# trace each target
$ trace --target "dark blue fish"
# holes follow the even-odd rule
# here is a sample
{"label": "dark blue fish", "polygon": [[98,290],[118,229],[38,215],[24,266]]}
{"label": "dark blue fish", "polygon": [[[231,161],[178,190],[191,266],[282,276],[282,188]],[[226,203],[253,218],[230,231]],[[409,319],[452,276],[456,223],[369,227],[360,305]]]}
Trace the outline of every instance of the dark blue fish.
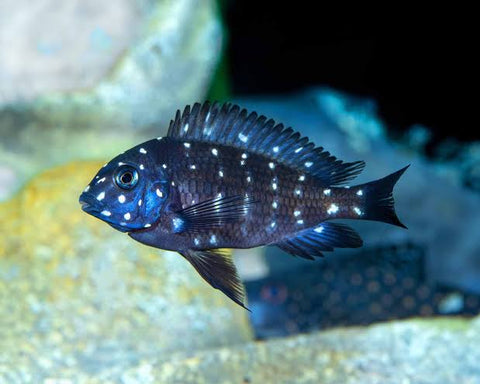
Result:
{"label": "dark blue fish", "polygon": [[[480,296],[471,292],[462,291],[457,288],[440,286],[426,278],[425,257],[427,251],[424,246],[407,243],[388,246],[381,246],[347,254],[340,257],[326,259],[309,266],[302,265],[292,268],[274,271],[264,278],[246,283],[249,305],[252,309],[251,322],[257,338],[279,337],[297,333],[342,326],[363,325],[403,318],[448,315],[471,317],[480,314]],[[275,249],[269,249],[267,260],[272,265],[277,257]]]}
{"label": "dark blue fish", "polygon": [[147,245],[163,249],[177,251],[191,263],[205,280],[244,307],[244,289],[230,255],[220,248],[248,248],[266,245],[275,245],[293,255],[311,259],[339,247],[360,247],[363,241],[354,230],[346,225],[332,222],[333,219],[355,219],[380,221],[404,227],[396,216],[392,194],[393,187],[407,167],[379,180],[351,187],[340,186],[362,172],[364,161],[347,163],[340,161],[293,130],[255,113],[249,113],[235,105],[197,104],[191,108],[187,106],[182,114],[178,111],[169,128],[167,137],[150,140],[131,149],[113,159],[102,168],[80,196],[83,210]]}

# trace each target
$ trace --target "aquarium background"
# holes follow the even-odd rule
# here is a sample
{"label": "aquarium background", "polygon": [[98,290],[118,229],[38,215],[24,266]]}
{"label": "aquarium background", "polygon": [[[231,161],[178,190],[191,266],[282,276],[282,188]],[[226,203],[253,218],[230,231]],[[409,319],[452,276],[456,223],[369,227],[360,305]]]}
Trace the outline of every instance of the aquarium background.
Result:
{"label": "aquarium background", "polygon": [[[480,321],[477,317],[480,307],[480,136],[471,95],[475,64],[472,53],[475,42],[468,17],[437,9],[435,15],[405,9],[378,15],[303,4],[281,5],[275,2],[192,0],[123,0],[109,1],[2,0],[0,10],[0,383],[93,383],[480,383]],[[248,294],[248,313],[208,286],[185,260],[175,254],[145,247],[81,212],[77,197],[97,169],[113,156],[140,142],[164,134],[175,110],[204,99],[232,101],[293,127],[344,161],[365,160],[367,165],[357,182],[374,180],[411,163],[395,190],[397,212],[409,230],[378,223],[350,223],[365,240],[363,249],[338,250],[315,262],[294,258],[273,247],[233,251]]]}

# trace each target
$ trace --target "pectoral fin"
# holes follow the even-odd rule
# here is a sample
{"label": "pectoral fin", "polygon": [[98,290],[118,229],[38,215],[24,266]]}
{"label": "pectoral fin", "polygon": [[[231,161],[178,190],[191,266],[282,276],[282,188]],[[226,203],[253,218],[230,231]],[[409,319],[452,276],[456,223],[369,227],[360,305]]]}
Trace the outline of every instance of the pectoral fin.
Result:
{"label": "pectoral fin", "polygon": [[250,206],[253,202],[249,197],[241,196],[232,196],[230,197],[221,197],[212,199],[190,206],[176,213],[182,221],[182,230],[197,231],[202,231],[208,229],[219,227],[228,222],[236,221],[242,219],[248,212]]}
{"label": "pectoral fin", "polygon": [[243,284],[238,276],[236,268],[233,262],[232,254],[216,249],[210,249],[208,250],[188,250],[181,253],[195,268],[200,275],[213,287],[222,291],[227,296],[236,303],[248,310],[245,305],[245,292]]}

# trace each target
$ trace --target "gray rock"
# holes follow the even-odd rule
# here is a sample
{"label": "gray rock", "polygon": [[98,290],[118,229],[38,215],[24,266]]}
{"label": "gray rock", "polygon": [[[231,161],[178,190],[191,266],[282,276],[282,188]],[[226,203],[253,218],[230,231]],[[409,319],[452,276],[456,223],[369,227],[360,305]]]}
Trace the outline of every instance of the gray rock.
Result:
{"label": "gray rock", "polygon": [[100,2],[93,0],[68,0],[60,2],[53,0],[38,0],[32,7],[32,2],[27,0],[3,0],[0,5],[0,99],[0,104],[29,100],[53,91],[63,92],[92,87],[106,75],[122,53],[138,35],[143,16],[138,2],[128,0],[117,0],[106,2]]}
{"label": "gray rock", "polygon": [[[39,170],[75,159],[108,158],[144,140],[163,134],[177,108],[204,98],[221,52],[222,42],[222,31],[214,0],[143,1],[123,0],[107,5],[102,2],[69,0],[62,3],[59,15],[51,16],[52,0],[42,0],[38,5],[38,9],[23,1],[15,5],[8,3],[2,7],[12,6],[12,21],[2,26],[1,41],[8,40],[8,49],[0,51],[9,58],[0,60],[16,70],[3,73],[0,106],[0,175],[8,175],[9,183],[0,183],[0,199],[6,197]],[[23,37],[14,32],[31,19],[35,20],[29,33]],[[48,57],[36,63],[36,56],[46,56],[41,47],[43,37],[49,42]],[[28,91],[17,90],[16,78],[20,78]],[[51,82],[37,77],[45,69],[47,78],[60,78]],[[57,50],[53,41],[59,41]],[[131,28],[131,32],[120,31]],[[67,27],[68,33],[61,32]],[[110,42],[111,49],[105,48]]]}
{"label": "gray rock", "polygon": [[[250,343],[240,346],[197,352],[173,354],[169,359],[147,359],[137,362],[136,366],[126,369],[120,374],[113,369],[90,377],[91,382],[156,383],[228,383],[325,384],[355,384],[360,383],[381,384],[477,384],[480,380],[480,367],[478,363],[480,356],[480,318],[472,321],[455,318],[415,320],[387,323],[364,328],[339,329],[307,335],[256,343]],[[65,370],[56,372],[55,378],[79,378],[71,371]]]}

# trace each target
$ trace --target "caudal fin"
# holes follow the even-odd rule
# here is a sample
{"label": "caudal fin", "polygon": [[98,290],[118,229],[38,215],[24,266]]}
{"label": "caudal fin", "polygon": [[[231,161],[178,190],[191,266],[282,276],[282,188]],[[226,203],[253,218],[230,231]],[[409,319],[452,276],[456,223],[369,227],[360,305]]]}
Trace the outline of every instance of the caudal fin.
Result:
{"label": "caudal fin", "polygon": [[365,198],[365,212],[362,218],[366,220],[370,220],[379,221],[407,228],[399,219],[396,214],[394,206],[394,200],[392,192],[394,186],[400,177],[410,165],[409,165],[381,179],[364,184],[355,188],[362,188]]}

